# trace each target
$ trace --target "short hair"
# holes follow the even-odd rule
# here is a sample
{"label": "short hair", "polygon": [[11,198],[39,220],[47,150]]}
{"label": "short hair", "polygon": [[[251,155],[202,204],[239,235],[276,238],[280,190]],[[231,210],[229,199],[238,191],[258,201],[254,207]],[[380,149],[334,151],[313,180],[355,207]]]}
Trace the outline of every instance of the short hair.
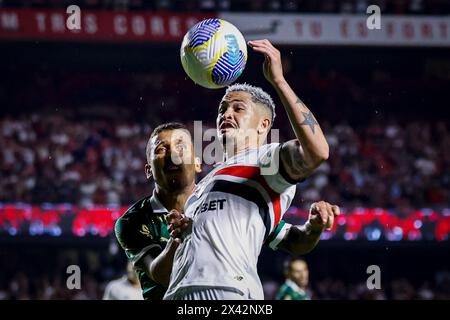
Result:
{"label": "short hair", "polygon": [[169,122],[157,126],[152,132],[146,146],[146,154],[147,160],[148,162],[150,158],[151,146],[151,140],[160,133],[164,131],[171,130],[181,129],[186,130],[189,134],[189,131],[187,127],[183,124],[176,122]]}
{"label": "short hair", "polygon": [[253,102],[262,104],[267,107],[271,114],[271,120],[272,126],[276,115],[275,110],[275,105],[270,95],[261,88],[245,83],[237,83],[230,86],[226,89],[225,95],[231,92],[242,91],[249,93],[251,95]]}
{"label": "short hair", "polygon": [[300,257],[291,257],[287,259],[286,259],[284,263],[284,274],[287,275],[291,269],[292,264],[296,261],[302,261],[306,264],[307,264],[304,258]]}

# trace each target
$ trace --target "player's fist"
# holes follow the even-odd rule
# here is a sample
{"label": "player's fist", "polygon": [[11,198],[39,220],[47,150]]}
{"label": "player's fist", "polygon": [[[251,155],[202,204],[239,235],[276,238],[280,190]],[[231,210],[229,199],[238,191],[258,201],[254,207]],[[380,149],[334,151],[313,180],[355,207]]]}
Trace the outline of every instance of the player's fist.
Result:
{"label": "player's fist", "polygon": [[181,242],[181,236],[185,229],[186,230],[190,225],[190,219],[184,216],[184,214],[174,209],[173,209],[166,215],[166,219],[168,226],[168,230],[172,238],[178,242]]}
{"label": "player's fist", "polygon": [[340,208],[336,205],[332,205],[325,201],[320,201],[312,204],[310,208],[309,216],[308,220],[310,224],[313,231],[331,230],[333,226],[334,222],[334,217],[340,215]]}

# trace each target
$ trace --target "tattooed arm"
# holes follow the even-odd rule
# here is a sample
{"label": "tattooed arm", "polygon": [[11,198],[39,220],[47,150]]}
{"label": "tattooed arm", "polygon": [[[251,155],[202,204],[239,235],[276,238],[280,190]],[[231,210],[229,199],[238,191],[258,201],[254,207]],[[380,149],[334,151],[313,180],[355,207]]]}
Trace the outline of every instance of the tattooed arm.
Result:
{"label": "tattooed arm", "polygon": [[276,90],[284,106],[295,134],[296,139],[289,141],[283,145],[280,155],[281,161],[281,167],[290,180],[299,181],[307,177],[324,161],[328,159],[329,151],[329,147],[324,135],[318,123],[311,112],[307,107],[297,96],[286,81],[283,74],[280,52],[267,40],[255,40],[248,43],[251,48],[255,51],[265,54],[264,69],[264,75]]}

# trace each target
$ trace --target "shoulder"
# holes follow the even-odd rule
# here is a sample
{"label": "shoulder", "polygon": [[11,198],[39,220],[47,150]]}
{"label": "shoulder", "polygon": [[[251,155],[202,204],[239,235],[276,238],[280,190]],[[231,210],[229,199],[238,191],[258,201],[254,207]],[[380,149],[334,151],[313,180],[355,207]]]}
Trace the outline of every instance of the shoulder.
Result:
{"label": "shoulder", "polygon": [[270,144],[266,144],[261,146],[257,149],[258,165],[262,168],[272,167],[275,163],[277,165],[279,157],[279,152],[281,145],[278,143],[272,143]]}
{"label": "shoulder", "polygon": [[[147,215],[152,213],[152,208],[149,199],[151,197],[146,197],[131,205],[127,210],[115,223],[114,231],[117,238],[120,244],[124,247],[126,247],[131,235],[139,231],[142,227],[147,225],[146,216]],[[140,230],[144,232],[146,230]]]}
{"label": "shoulder", "polygon": [[150,196],[143,198],[136,202],[128,208],[116,222],[116,226],[123,226],[131,224],[135,222],[139,222],[145,219],[145,214],[149,214],[153,211],[152,207],[150,203]]}
{"label": "shoulder", "polygon": [[107,285],[107,287],[112,288],[114,288],[118,286],[122,286],[124,282],[124,280],[126,280],[125,276],[120,278],[111,280]]}
{"label": "shoulder", "polygon": [[284,283],[280,288],[277,295],[277,300],[284,300],[287,298],[285,297],[290,297],[289,291],[289,287]]}
{"label": "shoulder", "polygon": [[282,144],[280,143],[272,143],[268,144],[265,144],[259,147],[258,152],[261,154],[267,153],[271,153],[282,147]]}
{"label": "shoulder", "polygon": [[105,293],[111,294],[121,287],[122,285],[123,279],[121,278],[117,279],[115,279],[108,282],[105,288]]}

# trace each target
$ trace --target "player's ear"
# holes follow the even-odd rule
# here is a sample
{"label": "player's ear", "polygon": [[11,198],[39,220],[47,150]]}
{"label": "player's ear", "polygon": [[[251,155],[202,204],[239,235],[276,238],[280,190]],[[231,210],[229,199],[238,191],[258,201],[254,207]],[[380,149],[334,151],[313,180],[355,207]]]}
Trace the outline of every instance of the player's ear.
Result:
{"label": "player's ear", "polygon": [[201,171],[201,161],[199,157],[195,157],[195,172],[197,173],[201,173],[202,169]]}
{"label": "player's ear", "polygon": [[146,177],[149,181],[153,176],[153,172],[152,174],[151,166],[149,164],[145,164],[145,171]]}
{"label": "player's ear", "polygon": [[265,117],[263,117],[260,122],[258,128],[258,134],[260,134],[267,133],[270,129],[271,124],[271,120],[269,118]]}

